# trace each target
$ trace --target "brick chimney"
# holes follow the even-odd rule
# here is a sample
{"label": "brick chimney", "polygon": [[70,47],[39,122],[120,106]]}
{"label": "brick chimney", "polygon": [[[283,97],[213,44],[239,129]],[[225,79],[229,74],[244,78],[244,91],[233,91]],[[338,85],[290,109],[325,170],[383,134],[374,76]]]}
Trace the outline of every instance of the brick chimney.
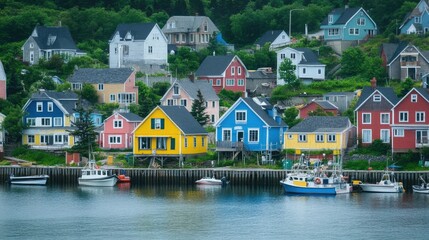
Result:
{"label": "brick chimney", "polygon": [[193,82],[194,82],[195,78],[195,77],[194,73],[190,73],[192,74],[188,74],[190,75],[188,76],[190,81]]}
{"label": "brick chimney", "polygon": [[370,80],[371,86],[371,88],[376,89],[377,85],[377,81],[375,77],[374,77]]}

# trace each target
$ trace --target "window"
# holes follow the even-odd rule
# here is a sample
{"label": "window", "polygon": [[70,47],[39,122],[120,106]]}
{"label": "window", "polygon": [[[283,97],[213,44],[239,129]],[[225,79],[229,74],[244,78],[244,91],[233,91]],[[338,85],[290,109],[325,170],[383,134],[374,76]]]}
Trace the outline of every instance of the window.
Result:
{"label": "window", "polygon": [[113,123],[113,128],[122,128],[123,127],[123,123],[122,120],[114,120]]}
{"label": "window", "polygon": [[175,95],[179,95],[180,94],[179,90],[179,86],[176,84],[175,86],[174,84],[173,91],[174,96]]}
{"label": "window", "polygon": [[170,150],[175,150],[175,138],[171,138],[170,141]]}
{"label": "window", "polygon": [[411,102],[417,102],[417,94],[411,94]]}
{"label": "window", "polygon": [[393,132],[395,137],[403,137],[404,135],[404,129],[394,129]]}
{"label": "window", "polygon": [[54,144],[62,144],[66,142],[68,142],[68,136],[66,135],[62,136],[64,135],[54,135]]}
{"label": "window", "polygon": [[28,144],[34,144],[35,143],[35,139],[34,135],[28,135]]}
{"label": "window", "polygon": [[249,135],[248,142],[250,143],[254,142],[258,142],[259,140],[259,129],[249,129],[249,132],[248,135],[249,133],[248,137]]}
{"label": "window", "polygon": [[179,38],[180,34],[176,34],[175,37],[175,42],[178,43],[179,43]]}
{"label": "window", "polygon": [[149,54],[153,53],[153,46],[148,46],[148,53],[151,53]]}
{"label": "window", "polygon": [[333,23],[333,15],[328,15],[328,23]]}
{"label": "window", "polygon": [[371,124],[371,113],[363,113],[362,116],[362,123],[365,124]]}
{"label": "window", "polygon": [[216,86],[221,86],[221,79],[216,79]]}
{"label": "window", "polygon": [[373,96],[373,101],[376,102],[381,102],[381,95],[377,94],[376,94],[374,95]]}
{"label": "window", "polygon": [[207,32],[208,30],[208,25],[209,24],[205,23],[204,28],[204,32]]}
{"label": "window", "polygon": [[204,148],[205,144],[205,137],[201,137],[202,145]]}
{"label": "window", "polygon": [[194,145],[193,143],[194,147],[197,147],[197,139],[195,136],[193,139]]}
{"label": "window", "polygon": [[316,142],[324,142],[324,135],[322,134],[317,134],[316,137]]}
{"label": "window", "polygon": [[382,121],[379,123],[384,124],[390,124],[390,114],[388,113],[381,113],[380,121]]}
{"label": "window", "polygon": [[235,67],[231,67],[231,75],[234,76],[235,74]]}
{"label": "window", "polygon": [[158,149],[165,150],[166,148],[166,139],[168,138],[162,137],[157,137],[156,140],[156,149]]}
{"label": "window", "polygon": [[30,63],[34,63],[34,51],[30,51]]}
{"label": "window", "polygon": [[236,122],[243,122],[241,123],[245,122],[244,123],[247,121],[246,116],[247,112],[245,111],[236,111],[235,116],[236,114],[235,118]]}
{"label": "window", "polygon": [[425,112],[416,112],[416,122],[424,122],[425,120]]}
{"label": "window", "polygon": [[41,126],[51,126],[51,118],[41,118]]}
{"label": "window", "polygon": [[82,88],[82,84],[80,83],[72,83],[72,90],[81,90]]}
{"label": "window", "polygon": [[185,106],[186,108],[187,104],[187,99],[182,99],[180,100],[181,106]]}
{"label": "window", "polygon": [[244,86],[244,79],[238,79],[237,85],[240,86]]}
{"label": "window", "polygon": [[222,137],[222,141],[231,141],[231,129],[223,129]]}
{"label": "window", "polygon": [[321,69],[318,69],[318,73],[319,75],[323,72],[322,71]]}
{"label": "window", "polygon": [[43,103],[41,102],[37,102],[36,105],[36,111],[38,112],[42,112],[43,110]]}
{"label": "window", "polygon": [[284,59],[285,58],[285,54],[280,54],[280,59]]}
{"label": "window", "polygon": [[108,137],[110,138],[109,139],[108,143],[111,144],[121,144],[121,136],[119,136],[112,135]]}
{"label": "window", "polygon": [[305,74],[306,74],[306,68],[302,68],[302,73]]}
{"label": "window", "polygon": [[380,140],[384,143],[390,143],[390,133],[389,129],[381,129],[380,132]]}
{"label": "window", "polygon": [[110,94],[110,102],[115,102],[116,100],[116,95],[114,94]]}
{"label": "window", "polygon": [[159,119],[160,118],[156,119],[151,119],[151,129],[164,129],[164,119]]}
{"label": "window", "polygon": [[336,142],[336,135],[334,134],[329,134],[328,137],[328,142]]}
{"label": "window", "polygon": [[135,93],[119,93],[118,96],[118,103],[124,104],[135,103],[136,103],[136,100]]}
{"label": "window", "polygon": [[98,90],[100,91],[104,90],[104,84],[100,83],[98,85]]}
{"label": "window", "polygon": [[53,103],[52,102],[48,102],[47,104],[47,108],[48,112],[53,112]]}
{"label": "window", "polygon": [[123,49],[121,50],[123,50],[123,54],[124,56],[128,56],[129,54],[129,46],[127,45],[123,45]]}
{"label": "window", "polygon": [[426,130],[417,130],[416,133],[416,143],[419,144],[428,144],[428,131]]}
{"label": "window", "polygon": [[227,79],[226,82],[226,86],[234,86],[234,81],[235,83],[234,79]]}
{"label": "window", "polygon": [[194,34],[190,34],[190,42],[193,43],[194,41]]}
{"label": "window", "polygon": [[372,131],[368,129],[363,129],[362,132],[362,143],[372,143]]}
{"label": "window", "polygon": [[151,149],[151,138],[143,137],[139,137],[139,149]]}
{"label": "window", "polygon": [[34,43],[30,43],[29,46],[30,48],[34,48]]}
{"label": "window", "polygon": [[414,19],[415,24],[416,23],[420,23],[420,17],[418,16],[417,15]]}
{"label": "window", "polygon": [[307,142],[307,135],[305,134],[300,134],[298,137],[298,142]]}
{"label": "window", "polygon": [[30,126],[36,126],[36,119],[34,118],[27,118],[26,121],[27,125]]}
{"label": "window", "polygon": [[169,106],[173,106],[174,104],[174,99],[167,99],[167,105]]}
{"label": "window", "polygon": [[330,36],[334,36],[339,35],[339,29],[335,28],[337,29],[329,29],[328,32],[329,37]]}
{"label": "window", "polygon": [[216,106],[216,101],[212,101],[212,108],[215,108]]}
{"label": "window", "polygon": [[359,35],[359,29],[355,28],[350,28],[349,30],[349,34],[352,35]]}
{"label": "window", "polygon": [[54,126],[62,126],[62,117],[54,117]]}
{"label": "window", "polygon": [[184,147],[187,148],[188,146],[188,139],[189,138],[185,137],[184,142]]}
{"label": "window", "polygon": [[215,121],[215,116],[213,113],[210,117],[211,121],[211,123],[214,123]]}
{"label": "window", "polygon": [[295,59],[296,56],[295,53],[291,53],[290,57],[291,59]]}
{"label": "window", "polygon": [[237,67],[237,75],[241,75],[241,67]]}
{"label": "window", "polygon": [[357,25],[360,26],[364,26],[365,24],[365,18],[358,18],[357,21]]}
{"label": "window", "polygon": [[288,134],[288,139],[292,140],[293,139],[293,135],[292,134]]}
{"label": "window", "polygon": [[402,111],[404,112],[399,112],[399,122],[408,122],[408,112]]}

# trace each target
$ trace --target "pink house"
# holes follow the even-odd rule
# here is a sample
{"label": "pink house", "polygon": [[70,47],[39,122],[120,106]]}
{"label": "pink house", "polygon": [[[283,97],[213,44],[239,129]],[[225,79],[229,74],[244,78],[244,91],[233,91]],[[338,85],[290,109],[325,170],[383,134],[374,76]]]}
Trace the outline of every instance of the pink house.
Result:
{"label": "pink house", "polygon": [[132,148],[132,141],[133,131],[143,119],[139,116],[133,113],[125,112],[115,112],[109,117],[104,121],[104,130],[100,134],[100,147],[107,149],[125,149]]}
{"label": "pink house", "polygon": [[212,86],[216,93],[218,93],[223,89],[224,89],[236,92],[241,92],[244,97],[246,94],[246,81],[248,76],[248,72],[245,66],[238,56],[230,55],[226,55],[224,56],[210,56],[206,57],[199,67],[195,73],[195,76],[200,80],[205,80],[209,82]]}
{"label": "pink house", "polygon": [[168,106],[184,106],[191,113],[193,101],[197,99],[198,91],[199,89],[203,97],[206,102],[206,107],[205,112],[210,118],[210,124],[214,124],[219,118],[219,98],[216,93],[212,87],[208,82],[204,81],[195,81],[191,79],[189,80],[176,80],[172,85],[166,92],[160,101],[161,105]]}
{"label": "pink house", "polygon": [[6,91],[6,76],[2,62],[0,60],[0,99],[5,99],[7,98]]}

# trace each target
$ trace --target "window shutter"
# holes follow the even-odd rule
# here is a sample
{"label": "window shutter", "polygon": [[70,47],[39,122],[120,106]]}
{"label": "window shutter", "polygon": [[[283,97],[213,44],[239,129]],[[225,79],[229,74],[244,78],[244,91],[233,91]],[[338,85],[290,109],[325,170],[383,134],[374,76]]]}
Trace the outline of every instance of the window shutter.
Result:
{"label": "window shutter", "polygon": [[164,129],[164,119],[161,119],[161,129]]}
{"label": "window shutter", "polygon": [[175,138],[171,138],[171,150],[175,150]]}
{"label": "window shutter", "polygon": [[151,119],[151,129],[154,129],[155,127],[155,119]]}

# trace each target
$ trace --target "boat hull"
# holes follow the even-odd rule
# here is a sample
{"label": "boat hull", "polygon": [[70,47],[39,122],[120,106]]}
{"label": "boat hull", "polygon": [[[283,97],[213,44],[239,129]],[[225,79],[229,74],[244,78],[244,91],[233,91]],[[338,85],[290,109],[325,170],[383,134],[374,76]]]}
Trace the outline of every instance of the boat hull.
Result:
{"label": "boat hull", "polygon": [[109,176],[101,178],[86,178],[80,177],[78,180],[79,185],[84,186],[92,186],[105,187],[109,187],[114,186],[117,182],[118,180],[116,176],[114,175],[110,175],[112,176]]}
{"label": "boat hull", "polygon": [[418,185],[413,185],[412,188],[413,188],[413,192],[425,194],[429,194],[429,188],[422,187]]}
{"label": "boat hull", "polygon": [[285,181],[281,181],[281,183],[286,193],[302,194],[321,195],[332,195],[349,193],[353,190],[352,189],[351,185],[347,183],[337,184],[333,185],[333,184],[324,185],[304,186],[294,185],[293,183]]}
{"label": "boat hull", "polygon": [[36,176],[21,176],[23,177],[10,176],[9,179],[10,184],[19,185],[46,185],[47,181],[49,177],[48,175],[38,175]]}
{"label": "boat hull", "polygon": [[371,184],[359,184],[360,188],[361,188],[362,192],[384,193],[399,193],[403,192],[403,188],[400,186],[396,184],[394,185],[389,185]]}

